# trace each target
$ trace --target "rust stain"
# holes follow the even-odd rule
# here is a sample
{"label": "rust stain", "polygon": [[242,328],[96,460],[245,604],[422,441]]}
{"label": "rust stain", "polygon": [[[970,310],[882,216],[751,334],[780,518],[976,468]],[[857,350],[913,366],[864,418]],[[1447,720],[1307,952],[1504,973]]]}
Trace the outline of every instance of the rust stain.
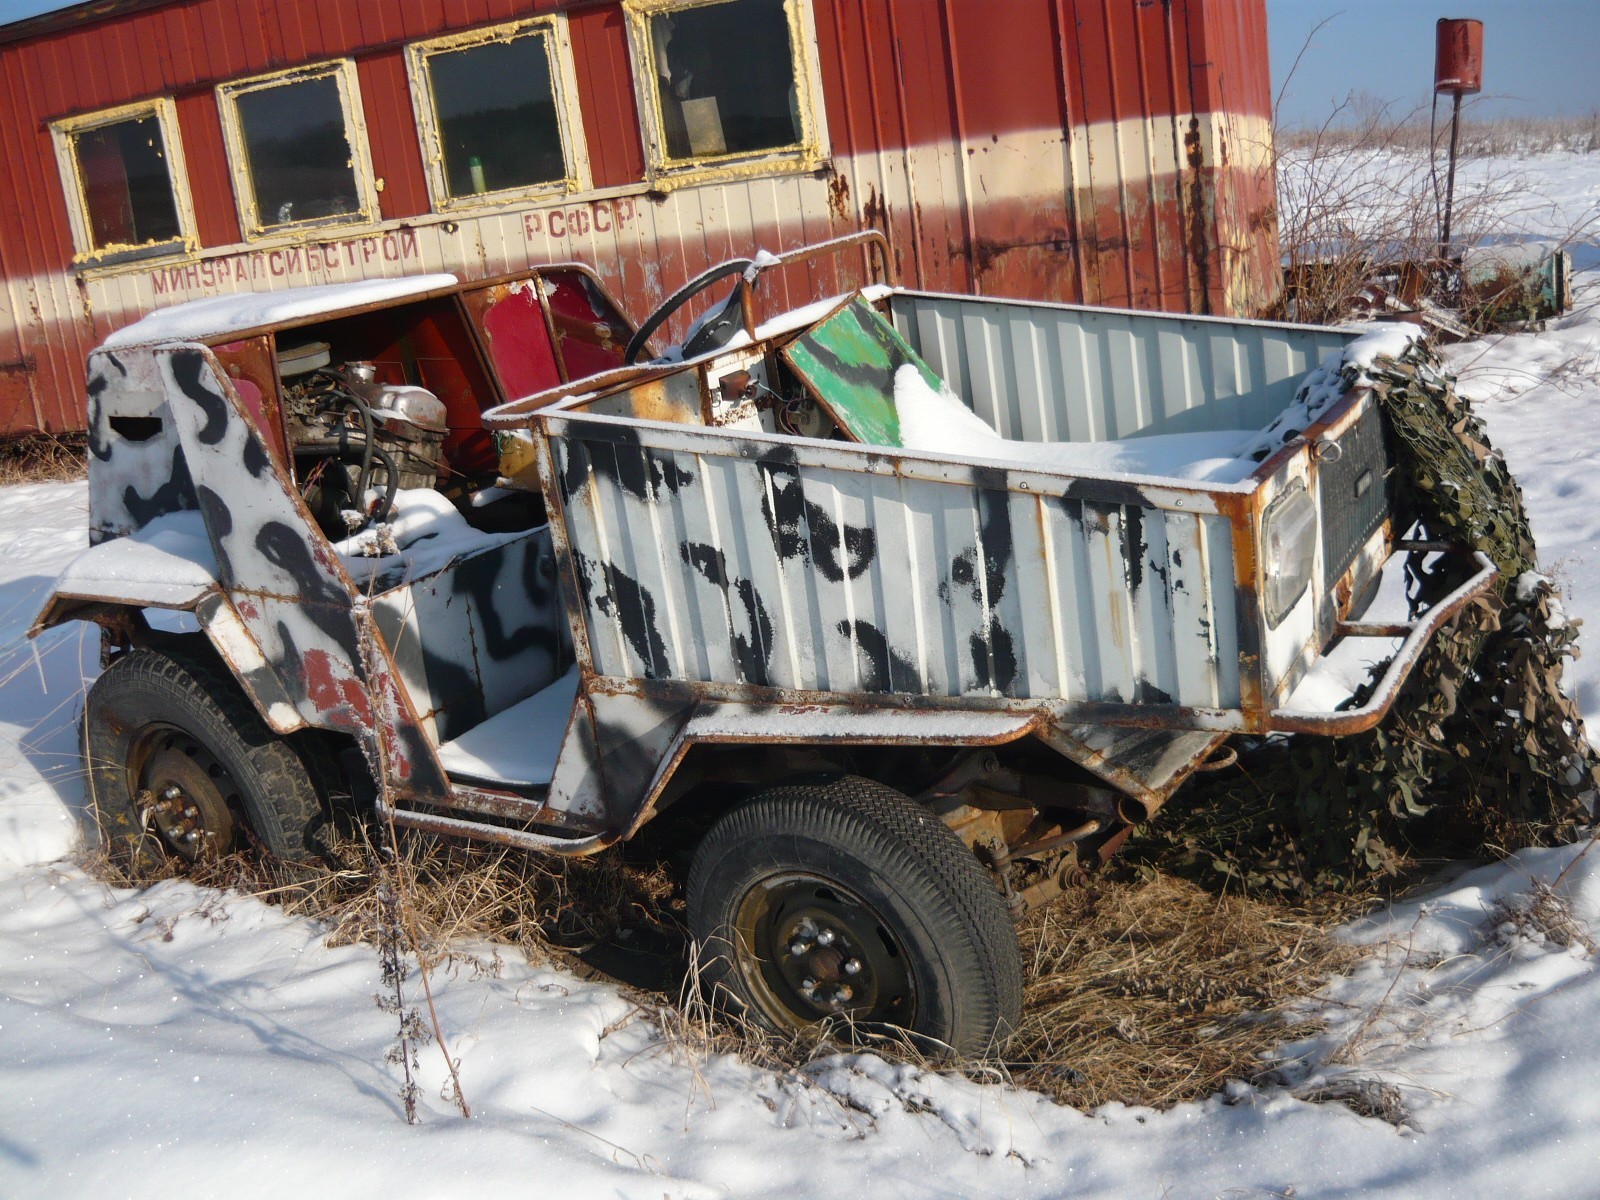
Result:
{"label": "rust stain", "polygon": [[[998,259],[1021,252],[1027,256],[1030,276],[1033,268],[1046,267],[1053,273],[1061,265],[1056,255],[1070,254],[1073,246],[1072,239],[1064,232],[1053,231],[1041,239],[1029,239],[1010,242],[980,237],[973,242],[971,252],[972,267],[979,274],[988,274],[995,266]],[[952,241],[947,251],[953,259],[966,255],[967,248]]]}
{"label": "rust stain", "polygon": [[1192,308],[1202,315],[1210,315],[1212,311],[1210,292],[1210,248],[1206,235],[1206,191],[1203,172],[1204,160],[1199,116],[1192,116],[1184,136],[1185,160],[1192,173],[1188,184],[1189,200],[1187,216],[1189,252],[1196,266],[1198,285],[1192,298]]}
{"label": "rust stain", "polygon": [[840,221],[847,221],[850,196],[849,180],[841,173],[835,170],[830,173],[828,184],[828,203],[830,211]]}
{"label": "rust stain", "polygon": [[884,199],[873,186],[869,184],[866,198],[862,207],[862,218],[865,223],[877,228],[884,229],[888,227],[890,219],[889,209]]}
{"label": "rust stain", "polygon": [[316,707],[318,712],[330,716],[341,715],[359,730],[371,729],[372,724],[372,709],[365,689],[359,680],[341,673],[336,676],[333,658],[324,650],[308,648],[302,655],[303,675],[307,697]]}

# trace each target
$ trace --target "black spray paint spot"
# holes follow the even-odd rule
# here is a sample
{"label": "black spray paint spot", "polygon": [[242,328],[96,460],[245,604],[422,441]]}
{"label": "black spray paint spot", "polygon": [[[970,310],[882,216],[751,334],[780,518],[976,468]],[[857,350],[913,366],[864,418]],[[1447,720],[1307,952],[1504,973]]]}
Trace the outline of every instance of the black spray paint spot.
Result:
{"label": "black spray paint spot", "polygon": [[141,496],[131,483],[124,490],[122,500],[125,509],[134,523],[141,526],[162,515],[197,508],[196,495],[182,445],[174,447],[169,471],[165,482],[149,497]]}
{"label": "black spray paint spot", "polygon": [[216,445],[223,439],[231,418],[230,407],[225,398],[210,387],[204,377],[208,370],[204,355],[198,351],[177,351],[172,354],[170,359],[173,378],[180,391],[200,409],[206,419],[198,434],[199,441],[205,445]]}
{"label": "black spray paint spot", "polygon": [[863,691],[874,693],[894,692],[920,694],[924,691],[920,672],[911,661],[891,647],[883,631],[874,625],[859,619],[854,621],[842,620],[837,625],[838,632],[853,639],[864,669],[861,684]]}

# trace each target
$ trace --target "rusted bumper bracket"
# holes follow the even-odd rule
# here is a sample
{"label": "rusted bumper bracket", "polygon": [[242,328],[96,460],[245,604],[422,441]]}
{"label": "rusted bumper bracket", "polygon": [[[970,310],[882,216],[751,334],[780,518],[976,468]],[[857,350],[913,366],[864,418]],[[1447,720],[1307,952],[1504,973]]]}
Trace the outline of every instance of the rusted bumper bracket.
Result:
{"label": "rusted bumper bracket", "polygon": [[[1376,726],[1387,714],[1405,680],[1434,635],[1474,599],[1488,590],[1496,582],[1500,572],[1483,552],[1472,552],[1471,558],[1478,570],[1410,625],[1367,625],[1355,622],[1341,625],[1338,630],[1345,636],[1404,636],[1403,640],[1367,702],[1359,707],[1335,711],[1282,708],[1272,710],[1270,730],[1278,732],[1341,736],[1364,732]],[[1404,550],[1442,549],[1442,547],[1400,547]]]}

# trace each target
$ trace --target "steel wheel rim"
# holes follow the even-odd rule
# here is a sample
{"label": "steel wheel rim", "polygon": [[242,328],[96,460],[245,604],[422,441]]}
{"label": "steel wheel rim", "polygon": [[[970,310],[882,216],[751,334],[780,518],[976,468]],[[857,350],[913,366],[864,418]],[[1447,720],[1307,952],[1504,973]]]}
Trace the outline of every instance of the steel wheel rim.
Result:
{"label": "steel wheel rim", "polygon": [[798,1030],[831,1020],[861,1027],[912,1026],[916,1017],[916,995],[905,943],[872,905],[831,879],[805,872],[784,872],[756,881],[739,902],[733,924],[735,963],[761,1013],[777,1027]]}
{"label": "steel wheel rim", "polygon": [[142,731],[129,756],[129,773],[142,819],[170,852],[190,862],[220,857],[232,847],[237,829],[234,807],[241,803],[237,787],[229,774],[199,740],[174,726],[158,725]]}

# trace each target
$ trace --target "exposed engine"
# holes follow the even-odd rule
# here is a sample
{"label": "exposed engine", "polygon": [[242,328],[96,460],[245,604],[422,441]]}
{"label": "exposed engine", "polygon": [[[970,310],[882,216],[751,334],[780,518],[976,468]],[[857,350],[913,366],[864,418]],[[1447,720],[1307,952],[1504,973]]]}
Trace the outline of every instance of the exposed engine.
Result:
{"label": "exposed engine", "polygon": [[442,446],[446,432],[447,408],[432,392],[418,386],[378,383],[374,365],[362,362],[332,363],[327,342],[315,342],[279,352],[279,371],[284,383],[284,420],[301,492],[323,532],[335,541],[390,517],[396,492],[403,488],[432,488],[443,467]]}

